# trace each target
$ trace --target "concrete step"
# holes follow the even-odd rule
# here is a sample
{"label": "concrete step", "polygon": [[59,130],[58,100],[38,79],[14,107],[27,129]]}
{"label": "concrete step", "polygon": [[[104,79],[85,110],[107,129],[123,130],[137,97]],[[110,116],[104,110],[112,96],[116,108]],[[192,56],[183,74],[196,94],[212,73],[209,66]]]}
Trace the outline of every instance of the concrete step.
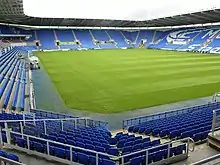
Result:
{"label": "concrete step", "polygon": [[220,136],[209,134],[208,137],[208,142],[207,142],[209,146],[217,150],[218,151],[220,151]]}

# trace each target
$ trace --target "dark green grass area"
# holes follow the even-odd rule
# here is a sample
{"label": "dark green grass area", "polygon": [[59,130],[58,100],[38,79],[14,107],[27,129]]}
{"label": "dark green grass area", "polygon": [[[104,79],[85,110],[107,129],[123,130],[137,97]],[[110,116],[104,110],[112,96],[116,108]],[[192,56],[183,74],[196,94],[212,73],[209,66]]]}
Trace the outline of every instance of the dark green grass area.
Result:
{"label": "dark green grass area", "polygon": [[102,50],[80,51],[56,52],[41,52],[37,53],[41,61],[56,87],[61,97],[65,103],[70,108],[102,113],[114,113],[142,108],[169,103],[197,98],[211,95],[215,92],[220,91],[220,56],[216,55],[204,55],[192,53],[152,50],[134,49],[128,50]]}

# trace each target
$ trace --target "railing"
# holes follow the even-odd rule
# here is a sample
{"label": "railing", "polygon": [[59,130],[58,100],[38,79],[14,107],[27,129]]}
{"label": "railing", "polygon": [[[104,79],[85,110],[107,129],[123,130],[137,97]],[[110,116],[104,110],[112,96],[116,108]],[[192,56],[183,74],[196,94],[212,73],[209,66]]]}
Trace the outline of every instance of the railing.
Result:
{"label": "railing", "polygon": [[216,109],[218,110],[214,110],[213,113],[212,129],[212,133],[214,136],[214,132],[220,129],[220,109]]}
{"label": "railing", "polygon": [[[193,139],[189,138],[187,138],[175,141],[171,141],[165,144],[160,145],[150,148],[142,150],[128,154],[120,156],[116,156],[105,153],[95,151],[83,148],[57,142],[51,140],[40,138],[38,137],[12,131],[6,127],[6,128],[1,130],[6,131],[7,136],[7,143],[4,143],[6,146],[28,153],[26,154],[31,154],[43,157],[49,160],[54,160],[63,163],[68,164],[73,161],[73,157],[72,152],[75,148],[76,149],[82,152],[84,151],[89,152],[94,154],[96,159],[96,165],[100,164],[99,163],[99,158],[102,156],[106,156],[115,161],[120,162],[121,165],[124,165],[125,163],[124,161],[126,157],[133,156],[140,153],[146,153],[146,165],[148,165],[148,159],[149,155],[148,154],[150,150],[167,146],[167,159],[163,159],[162,161],[167,161],[170,157],[171,148],[175,143],[180,144],[186,144],[186,148],[185,152],[179,155],[184,157],[179,160],[186,159],[188,156],[188,152],[190,151],[194,151],[195,146],[194,143]],[[59,158],[52,155],[50,155],[50,144],[54,144],[64,146],[70,149],[70,160],[64,159]],[[46,153],[41,153],[36,151],[30,150],[30,139],[34,139],[39,140],[45,142],[46,146]],[[27,142],[27,148],[20,147],[14,144],[12,144],[11,138],[11,134],[18,135],[22,136]],[[192,148],[190,150],[190,144],[193,144]],[[2,136],[0,130],[0,137]],[[1,144],[3,144],[3,142],[1,140]]]}
{"label": "railing", "polygon": [[24,164],[10,159],[8,159],[4,157],[1,157],[0,155],[0,164],[3,165],[26,165]]}
{"label": "railing", "polygon": [[[148,122],[149,121],[165,118],[173,116],[187,113],[192,112],[198,110],[203,107],[207,107],[207,108],[211,105],[209,104],[203,104],[205,105],[195,106],[190,107],[177,110],[174,110],[157,113],[151,115],[136,117],[137,118],[132,118],[124,120],[123,119],[123,124],[122,128],[125,129],[131,126],[133,126]],[[217,102],[216,104],[218,104]]]}
{"label": "railing", "polygon": [[[63,118],[79,118],[78,116],[74,116],[66,114],[55,112],[43,110],[35,109],[31,109],[30,111],[31,113],[35,113],[36,117],[37,116],[48,118],[62,119]],[[108,123],[107,122],[95,120],[87,118],[88,127],[89,126],[102,127],[106,128],[108,127]]]}
{"label": "railing", "polygon": [[192,165],[202,165],[206,163],[209,163],[211,165],[211,161],[219,160],[219,162],[215,162],[216,165],[218,165],[216,164],[220,162],[220,154],[218,154],[213,156],[212,156],[205,159],[199,161],[191,164]]}
{"label": "railing", "polygon": [[[189,138],[186,138],[184,139],[173,141],[168,142],[168,143],[157,146],[143,150],[131,153],[121,156],[117,157],[120,159],[121,159],[122,165],[124,165],[124,159],[127,157],[138,154],[143,153],[145,152],[146,158],[146,165],[148,165],[148,163],[149,151],[154,149],[167,146],[168,149],[167,152],[168,150],[167,155],[167,159],[171,158],[170,157],[170,149],[172,145],[173,147],[173,144],[177,143],[181,143],[186,144],[186,151],[185,155],[188,156],[189,151],[192,152],[193,152],[195,148],[195,144],[193,139]],[[190,141],[191,141],[193,145],[192,149],[190,149]]]}

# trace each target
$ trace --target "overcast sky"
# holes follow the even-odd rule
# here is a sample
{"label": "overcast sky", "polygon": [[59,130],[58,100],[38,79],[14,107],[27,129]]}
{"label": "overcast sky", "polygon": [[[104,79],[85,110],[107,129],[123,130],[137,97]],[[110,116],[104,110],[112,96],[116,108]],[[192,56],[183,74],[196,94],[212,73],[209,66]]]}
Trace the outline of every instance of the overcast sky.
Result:
{"label": "overcast sky", "polygon": [[24,0],[24,11],[26,15],[38,17],[61,18],[80,18],[103,19],[131,20],[146,20],[168,16],[172,16],[174,15],[197,11],[204,9],[209,9],[215,7],[220,9],[220,0]]}

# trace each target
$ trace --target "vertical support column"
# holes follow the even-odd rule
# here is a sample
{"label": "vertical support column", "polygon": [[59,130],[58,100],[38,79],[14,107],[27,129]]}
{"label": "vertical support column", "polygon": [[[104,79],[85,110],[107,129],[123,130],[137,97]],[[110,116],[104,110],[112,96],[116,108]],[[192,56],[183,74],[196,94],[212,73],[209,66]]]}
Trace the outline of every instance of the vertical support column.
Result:
{"label": "vertical support column", "polygon": [[0,128],[0,145],[3,145],[2,132],[2,128]]}
{"label": "vertical support column", "polygon": [[169,143],[168,146],[168,153],[167,158],[171,157],[170,156],[170,147],[171,143]]}
{"label": "vertical support column", "polygon": [[122,157],[121,160],[121,164],[124,165],[124,157]]}
{"label": "vertical support column", "polygon": [[21,130],[22,138],[24,138],[24,131],[23,133],[24,129],[23,131],[23,125],[21,121],[20,124],[20,128]]}
{"label": "vertical support column", "polygon": [[73,154],[72,153],[72,145],[70,148],[70,159],[71,163],[73,158],[72,157]]}
{"label": "vertical support column", "polygon": [[98,153],[96,153],[96,165],[99,165],[99,161],[97,160],[99,160],[98,155]]}
{"label": "vertical support column", "polygon": [[214,135],[215,127],[216,123],[216,119],[217,115],[216,116],[216,111],[213,111],[213,115],[212,126],[212,135]]}
{"label": "vertical support column", "polygon": [[145,161],[146,165],[148,165],[148,149],[146,152],[146,163]]}
{"label": "vertical support column", "polygon": [[30,143],[29,136],[27,136],[27,147],[29,151],[30,149]]}
{"label": "vertical support column", "polygon": [[187,156],[189,152],[189,146],[190,142],[189,141],[189,137],[187,141],[187,147],[186,152]]}
{"label": "vertical support column", "polygon": [[46,121],[44,120],[43,122],[44,126],[44,134],[46,135],[47,134]]}
{"label": "vertical support column", "polygon": [[49,143],[50,142],[46,141],[47,149],[47,154],[50,155],[50,152]]}
{"label": "vertical support column", "polygon": [[7,143],[10,144],[11,143],[10,132],[9,131],[7,122],[3,123],[5,124],[6,135],[7,139]]}

